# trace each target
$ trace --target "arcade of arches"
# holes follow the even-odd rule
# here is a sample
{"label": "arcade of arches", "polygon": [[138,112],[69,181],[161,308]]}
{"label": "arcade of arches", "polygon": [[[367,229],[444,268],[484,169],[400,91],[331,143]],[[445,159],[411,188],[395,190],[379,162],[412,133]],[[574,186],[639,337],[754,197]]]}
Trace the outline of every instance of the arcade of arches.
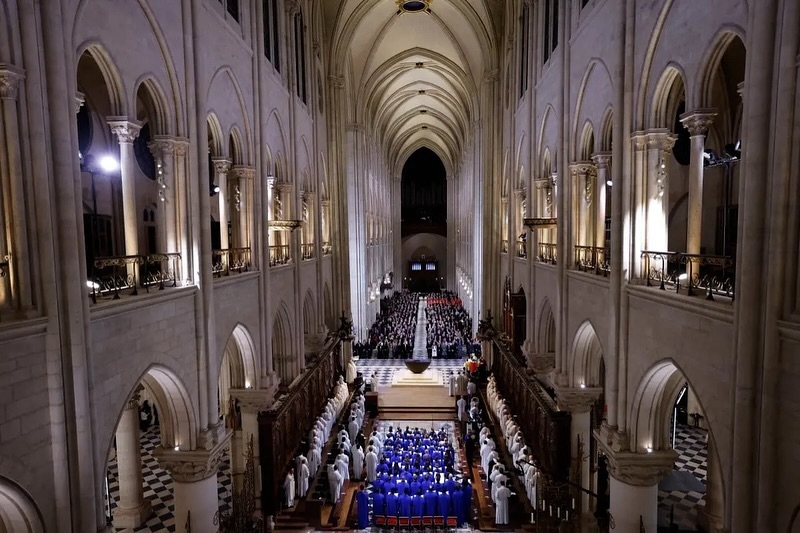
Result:
{"label": "arcade of arches", "polygon": [[[286,472],[302,469],[294,456],[310,449],[316,416],[345,413],[366,384],[364,430],[382,421],[439,420],[464,437],[446,376],[475,354],[478,415],[510,459],[499,418],[512,417],[531,456],[505,465],[520,472],[507,528],[635,533],[665,531],[800,532],[800,431],[800,224],[800,4],[795,0],[420,0],[296,0],[56,1],[0,0],[0,532],[225,531],[238,519],[281,530],[354,528],[358,483],[350,481],[337,504],[321,473],[289,510],[280,505]],[[475,491],[471,528],[502,530],[502,506],[478,462],[467,465],[457,444],[458,463]],[[417,397],[403,389],[404,358],[432,359]],[[421,401],[441,393],[443,404]]]}

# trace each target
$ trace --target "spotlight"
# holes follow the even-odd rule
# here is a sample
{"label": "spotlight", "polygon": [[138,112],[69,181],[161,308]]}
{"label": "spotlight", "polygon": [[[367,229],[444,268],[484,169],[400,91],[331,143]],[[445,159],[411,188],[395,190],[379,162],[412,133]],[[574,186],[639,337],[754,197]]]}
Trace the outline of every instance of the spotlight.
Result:
{"label": "spotlight", "polygon": [[114,172],[119,169],[119,163],[115,157],[109,155],[105,155],[100,157],[100,158],[97,162],[100,169],[105,172],[108,173]]}
{"label": "spotlight", "polygon": [[220,192],[220,188],[219,185],[213,184],[210,189],[210,195],[213,196],[219,193]]}
{"label": "spotlight", "polygon": [[741,158],[741,141],[737,141],[736,143],[732,143],[725,145],[724,150],[725,154],[733,160],[737,160]]}
{"label": "spotlight", "polygon": [[613,181],[610,179],[608,179],[606,183],[607,186],[611,187],[613,185]]}

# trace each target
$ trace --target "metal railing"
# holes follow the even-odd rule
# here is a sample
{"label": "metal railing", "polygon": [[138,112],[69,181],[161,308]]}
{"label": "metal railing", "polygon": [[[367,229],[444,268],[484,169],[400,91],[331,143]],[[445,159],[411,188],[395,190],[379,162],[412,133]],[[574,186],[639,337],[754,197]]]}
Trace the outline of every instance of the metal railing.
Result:
{"label": "metal railing", "polygon": [[527,258],[527,246],[526,241],[522,240],[518,240],[516,243],[516,256],[520,258]]}
{"label": "metal railing", "polygon": [[588,246],[574,245],[575,259],[575,269],[584,272],[593,272],[598,275],[608,276],[610,271],[609,250],[603,247]]}
{"label": "metal railing", "polygon": [[270,266],[275,266],[288,264],[291,260],[290,253],[290,245],[273,245],[269,247],[269,252]]}
{"label": "metal railing", "polygon": [[251,250],[248,246],[247,248],[234,248],[215,250],[212,251],[212,273],[214,277],[228,276],[232,273],[239,273],[249,271],[251,264]]}
{"label": "metal railing", "polygon": [[155,253],[147,255],[133,255],[95,258],[93,265],[93,272],[88,281],[89,295],[93,302],[97,303],[98,299],[120,299],[122,293],[128,292],[131,296],[138,295],[138,288],[143,288],[149,293],[150,287],[158,286],[158,290],[177,286],[177,263],[181,258],[180,253]]}
{"label": "metal railing", "polygon": [[315,256],[315,245],[312,243],[302,243],[301,246],[301,256],[302,260],[312,260]]}
{"label": "metal railing", "polygon": [[538,245],[538,250],[537,259],[539,262],[553,264],[553,265],[557,264],[557,245],[554,243],[539,242]]}
{"label": "metal railing", "polygon": [[501,239],[501,253],[508,253],[509,247],[509,242],[507,239],[503,239],[502,241]]}
{"label": "metal railing", "polygon": [[704,292],[707,300],[714,300],[714,295],[727,297],[733,300],[735,296],[735,261],[732,257],[715,255],[678,253],[679,252],[642,250],[641,254],[642,264],[642,274],[648,286],[658,285],[661,290],[666,290],[666,286],[674,287],[677,293],[684,288],[689,296],[695,296],[699,292]]}
{"label": "metal railing", "polygon": [[328,255],[332,255],[332,246],[330,242],[323,242],[322,245],[322,255],[324,256]]}

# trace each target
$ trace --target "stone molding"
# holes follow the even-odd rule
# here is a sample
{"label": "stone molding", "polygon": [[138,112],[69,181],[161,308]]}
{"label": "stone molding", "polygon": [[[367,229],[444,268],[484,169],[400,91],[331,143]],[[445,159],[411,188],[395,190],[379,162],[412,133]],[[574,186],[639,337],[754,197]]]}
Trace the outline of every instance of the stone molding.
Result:
{"label": "stone molding", "polygon": [[335,89],[343,89],[345,86],[345,78],[340,76],[329,75],[328,79],[331,87]]}
{"label": "stone molding", "polygon": [[555,353],[529,353],[527,356],[528,366],[537,374],[549,374],[555,367]]}
{"label": "stone molding", "polygon": [[20,82],[25,79],[25,71],[22,69],[13,65],[2,63],[4,64],[0,64],[0,99],[5,99],[16,100],[18,96],[18,91]]}
{"label": "stone molding", "polygon": [[595,165],[597,169],[607,169],[611,161],[612,156],[610,152],[598,152],[592,155],[592,160]]}
{"label": "stone molding", "polygon": [[211,159],[215,169],[216,174],[226,174],[231,169],[232,163],[230,159],[223,157],[215,157]]}
{"label": "stone molding", "polygon": [[678,137],[666,129],[651,129],[646,132],[646,143],[648,148],[660,150],[665,152],[672,149]]}
{"label": "stone molding", "polygon": [[230,444],[231,433],[227,432],[210,450],[197,450],[187,451],[167,449],[161,446],[156,449],[153,454],[161,467],[168,471],[174,481],[182,483],[191,483],[201,481],[210,477],[216,475],[219,465],[225,456]]}
{"label": "stone molding", "polygon": [[276,390],[273,386],[267,389],[230,389],[229,394],[234,398],[239,401],[239,407],[243,413],[256,413],[267,411],[273,403]]}
{"label": "stone molding", "polygon": [[75,96],[75,113],[77,114],[85,103],[85,94],[79,91],[76,91]]}
{"label": "stone molding", "polygon": [[237,165],[231,167],[230,171],[233,176],[241,180],[245,179],[253,179],[255,176],[255,167],[251,166],[243,165]]}
{"label": "stone molding", "polygon": [[580,161],[569,164],[569,168],[572,176],[575,177],[580,176],[593,177],[596,173],[596,167],[592,162],[588,161]]}
{"label": "stone molding", "polygon": [[623,483],[636,486],[651,486],[657,484],[663,477],[671,472],[679,454],[673,450],[658,451],[644,454],[630,452],[613,452],[605,451],[608,462],[609,472],[614,478]]}
{"label": "stone molding", "polygon": [[643,151],[647,146],[647,137],[645,132],[642,131],[632,132],[631,139],[635,151]]}
{"label": "stone molding", "polygon": [[526,198],[526,190],[527,189],[523,188],[522,189],[518,189],[514,190],[514,194],[515,198],[523,200]]}
{"label": "stone molding", "polygon": [[284,182],[280,182],[275,184],[275,189],[280,192],[283,193],[288,193],[293,192],[295,186],[291,183]]}
{"label": "stone molding", "polygon": [[596,387],[579,388],[557,387],[555,389],[558,405],[560,409],[576,413],[585,413],[590,411],[592,407],[602,394],[603,389]]}
{"label": "stone molding", "polygon": [[713,123],[718,113],[713,109],[700,109],[689,111],[680,115],[679,120],[689,132],[691,137],[698,136],[705,136],[708,130]]}
{"label": "stone molding", "polygon": [[107,122],[111,129],[111,130],[116,136],[120,144],[132,144],[136,138],[137,138],[142,127],[142,123],[137,121],[131,121],[126,117],[112,116],[107,118]]}

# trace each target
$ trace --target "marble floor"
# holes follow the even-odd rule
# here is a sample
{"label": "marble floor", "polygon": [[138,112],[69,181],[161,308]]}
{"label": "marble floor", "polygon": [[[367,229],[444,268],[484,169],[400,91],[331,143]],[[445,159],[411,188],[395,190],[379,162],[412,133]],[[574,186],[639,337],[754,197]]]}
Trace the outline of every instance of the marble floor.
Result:
{"label": "marble floor", "polygon": [[[659,490],[658,523],[660,527],[668,527],[672,521],[679,526],[681,531],[697,531],[697,508],[705,506],[705,493],[691,490],[683,491],[669,491]],[[706,482],[707,455],[706,430],[687,425],[678,425],[674,449],[679,455],[674,467],[675,470],[689,472],[705,485]]]}

